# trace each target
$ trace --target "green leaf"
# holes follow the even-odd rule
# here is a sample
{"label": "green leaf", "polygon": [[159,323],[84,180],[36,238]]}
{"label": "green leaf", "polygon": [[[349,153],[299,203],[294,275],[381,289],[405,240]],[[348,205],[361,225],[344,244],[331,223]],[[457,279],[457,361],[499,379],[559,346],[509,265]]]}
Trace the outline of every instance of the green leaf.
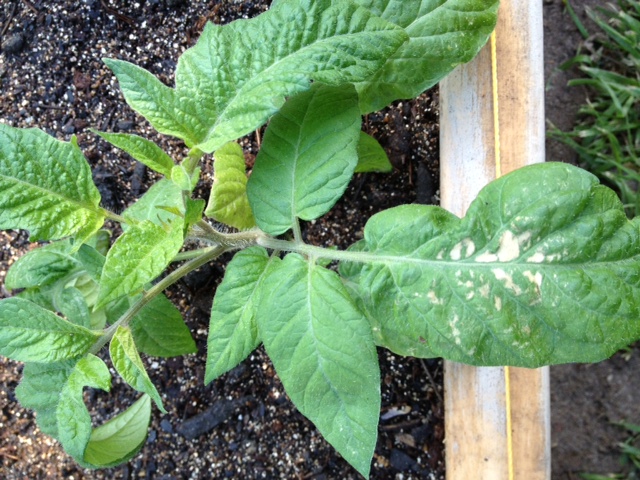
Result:
{"label": "green leaf", "polygon": [[375,448],[380,407],[380,383],[377,355],[368,321],[355,307],[337,275],[331,271],[307,262],[298,254],[291,254],[270,269],[261,288],[260,303],[256,314],[260,336],[288,395],[300,411],[312,421],[323,435],[349,463],[355,467],[363,476],[368,477],[371,459]]}
{"label": "green leaf", "polygon": [[130,326],[135,343],[139,350],[150,356],[165,357],[172,357],[197,352],[197,347],[177,308],[163,295],[158,295],[148,304],[132,319]]}
{"label": "green leaf", "polygon": [[88,386],[110,391],[110,374],[104,362],[91,354],[79,360],[75,359],[62,362],[42,364],[36,363],[27,363],[23,370],[23,378],[16,390],[16,395],[22,406],[35,410],[38,425],[43,432],[60,440],[67,452],[73,456],[78,463],[85,467],[96,468],[105,468],[125,462],[138,452],[145,441],[151,412],[149,396],[145,395],[126,410],[96,429],[91,430],[91,419],[83,400],[83,387]]}
{"label": "green leaf", "polygon": [[128,461],[139,452],[146,440],[151,416],[151,405],[149,396],[144,395],[123,412],[92,431],[83,459],[92,467],[101,468],[106,468],[122,464]]}
{"label": "green leaf", "polygon": [[66,276],[80,265],[71,252],[73,247],[68,239],[40,247],[27,253],[18,259],[10,268],[6,275],[5,286],[9,289],[36,287],[48,285]]}
{"label": "green leaf", "polygon": [[207,24],[197,44],[180,57],[176,73],[176,89],[168,88],[147,72],[131,64],[115,60],[104,60],[117,77],[127,102],[160,132],[183,139],[187,145],[209,153],[263,125],[282,105],[285,98],[309,89],[312,81],[334,85],[366,80],[408,39],[404,31],[346,0],[282,0],[257,18],[236,21],[224,26]]}
{"label": "green leaf", "polygon": [[499,0],[418,0],[414,1],[398,0],[356,0],[355,3],[369,9],[375,14],[403,28],[410,37],[387,61],[385,65],[364,81],[357,84],[360,100],[361,112],[367,113],[381,109],[395,100],[413,98],[437,83],[460,64],[470,61],[487,41],[496,24]]}
{"label": "green leaf", "polygon": [[[157,225],[162,225],[176,219],[176,214],[161,207],[176,207],[181,213],[183,209],[182,192],[181,188],[169,179],[162,179],[149,188],[149,189],[139,200],[124,211],[123,215],[131,224],[148,220]],[[123,229],[126,231],[130,226],[123,224]]]}
{"label": "green leaf", "polygon": [[163,413],[167,413],[163,406],[161,398],[157,390],[150,379],[143,364],[137,349],[130,329],[125,327],[119,326],[111,341],[109,349],[111,358],[115,369],[124,380],[133,388],[138,391],[149,395]]}
{"label": "green leaf", "polygon": [[37,129],[17,129],[0,123],[0,229],[24,229],[30,231],[32,241],[43,240],[53,240],[75,235],[80,244],[102,226],[105,216],[99,205],[100,195],[92,180],[90,167],[76,144],[59,141]]}
{"label": "green leaf", "polygon": [[57,291],[54,299],[55,309],[63,315],[69,321],[74,324],[88,329],[92,329],[91,318],[88,305],[81,291],[74,287],[68,287]]}
{"label": "green leaf", "polygon": [[180,187],[181,191],[190,192],[194,190],[197,184],[199,177],[200,171],[198,167],[195,172],[191,174],[189,172],[183,165],[175,165],[172,169],[170,177],[173,182]]}
{"label": "green leaf", "polygon": [[248,196],[258,226],[264,231],[272,235],[284,233],[300,218],[307,220],[318,218],[329,210],[342,195],[352,176],[358,160],[357,151],[361,120],[356,93],[352,86],[340,87],[318,86],[289,100],[282,109],[271,121],[264,136],[263,143],[248,183]]}
{"label": "green leaf", "polygon": [[159,276],[179,251],[183,243],[182,224],[178,222],[159,226],[149,221],[145,221],[139,224],[132,225],[114,244],[108,253],[101,277],[99,299],[94,309],[102,308],[109,302],[123,296],[132,294],[139,290],[146,284]]}
{"label": "green leaf", "polygon": [[56,412],[58,428],[58,438],[67,453],[83,466],[88,466],[84,461],[84,453],[91,436],[91,418],[83,400],[83,390],[84,386],[110,391],[111,378],[108,368],[103,361],[94,355],[89,354],[79,360],[71,372],[60,392]]}
{"label": "green leaf", "polygon": [[215,152],[214,169],[214,180],[205,214],[211,218],[241,230],[255,227],[255,221],[249,203],[246,191],[247,181],[245,159],[241,146],[234,142],[229,142]]}
{"label": "green leaf", "polygon": [[[14,263],[9,270],[4,284],[9,289],[43,287],[52,285],[59,281],[65,284],[70,281],[75,285],[79,278],[88,276],[98,282],[104,263],[104,257],[95,249],[87,245],[82,245],[79,249],[75,249],[69,240],[57,242],[42,246],[25,254]],[[81,272],[86,272],[85,276]]]}
{"label": "green leaf", "polygon": [[95,234],[85,241],[85,244],[91,247],[103,256],[107,256],[106,255],[110,246],[111,236],[111,232],[106,229],[99,229]]}
{"label": "green leaf", "polygon": [[105,310],[98,310],[90,312],[90,328],[93,330],[100,330],[104,328],[107,322],[107,318]]}
{"label": "green leaf", "polygon": [[15,295],[16,298],[20,298],[36,304],[37,305],[47,310],[55,311],[54,303],[54,299],[57,289],[57,285],[49,285],[42,287],[35,287],[29,288]]}
{"label": "green leaf", "polygon": [[79,356],[87,352],[100,336],[100,334],[74,324],[27,300],[15,297],[0,301],[0,355],[24,362],[55,362]]}
{"label": "green leaf", "polygon": [[405,355],[436,356],[475,365],[514,365],[528,367],[568,362],[593,362],[601,360],[640,337],[640,220],[628,221],[620,202],[612,191],[598,184],[595,176],[570,165],[549,163],[524,168],[496,180],[482,190],[462,220],[436,207],[409,205],[388,210],[372,217],[365,227],[365,256],[371,263],[346,270],[355,281],[380,343],[397,353]]}
{"label": "green leaf", "polygon": [[359,142],[357,147],[358,155],[358,163],[355,170],[356,173],[375,172],[390,172],[393,168],[388,158],[386,153],[377,140],[364,132],[360,132]]}
{"label": "green leaf", "polygon": [[89,307],[93,307],[97,300],[99,292],[99,288],[98,284],[91,275],[84,273],[79,275],[78,275],[65,285],[65,288],[76,288],[81,293]]}
{"label": "green leaf", "polygon": [[58,427],[56,415],[56,411],[62,389],[66,383],[78,359],[73,359],[54,363],[26,363],[22,373],[22,379],[15,391],[16,396],[23,407],[33,409],[36,413],[36,420],[41,432],[58,439]]}
{"label": "green leaf", "polygon": [[85,244],[80,247],[72,256],[78,261],[81,266],[81,270],[85,272],[87,277],[95,282],[99,281],[105,261],[105,256],[93,247]]}
{"label": "green leaf", "polygon": [[207,349],[207,361],[205,375],[205,383],[209,383],[219,376],[235,367],[249,355],[260,343],[255,318],[256,303],[269,261],[267,251],[260,247],[253,247],[237,253],[228,265],[223,280],[216,290],[212,306]]}
{"label": "green leaf", "polygon": [[160,147],[153,142],[139,136],[130,134],[100,132],[94,129],[90,130],[111,144],[123,150],[136,160],[142,163],[154,171],[160,173],[166,177],[170,178],[174,162]]}
{"label": "green leaf", "polygon": [[190,125],[185,121],[186,111],[180,107],[181,103],[176,97],[174,90],[163,84],[149,72],[128,62],[103,57],[103,62],[113,71],[117,78],[122,91],[128,104],[147,119],[158,132],[180,138],[186,141],[196,136],[195,131],[190,131]]}
{"label": "green leaf", "polygon": [[186,198],[185,225],[186,230],[191,226],[202,220],[203,213],[205,209],[205,201],[201,199]]}

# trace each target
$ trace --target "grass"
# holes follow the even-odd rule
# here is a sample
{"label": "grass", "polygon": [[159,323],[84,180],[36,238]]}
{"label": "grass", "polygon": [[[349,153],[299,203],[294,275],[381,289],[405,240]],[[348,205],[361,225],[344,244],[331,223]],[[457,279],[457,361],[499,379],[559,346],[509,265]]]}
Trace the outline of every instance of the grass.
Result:
{"label": "grass", "polygon": [[[608,4],[608,8],[587,9],[587,13],[598,28],[598,32],[590,33],[575,13],[568,0],[563,0],[568,12],[582,35],[584,40],[575,57],[562,66],[566,69],[576,66],[584,76],[569,82],[570,86],[586,86],[589,93],[588,101],[579,109],[579,120],[571,132],[563,132],[554,127],[550,129],[549,136],[570,146],[577,152],[582,166],[597,175],[618,192],[629,217],[640,216],[640,0],[619,0],[614,4]],[[583,480],[640,480],[640,425],[623,422],[618,425],[628,431],[628,438],[618,445],[620,452],[621,472],[606,475],[586,473],[580,475]]]}
{"label": "grass", "polygon": [[628,431],[629,435],[626,441],[619,444],[619,448],[621,453],[621,465],[624,471],[620,473],[604,475],[585,473],[580,475],[582,479],[587,480],[640,480],[640,425],[623,422],[618,425]]}
{"label": "grass", "polygon": [[615,4],[609,4],[609,8],[587,9],[587,13],[600,30],[591,35],[574,12],[568,0],[563,0],[570,15],[585,39],[576,57],[564,64],[563,69],[575,66],[583,73],[585,77],[569,81],[570,86],[585,85],[589,92],[588,102],[579,109],[579,121],[571,132],[563,132],[554,127],[549,132],[549,136],[570,146],[577,152],[582,166],[597,175],[619,193],[628,216],[632,217],[640,214],[640,196],[638,192],[640,185],[640,0],[619,0]]}

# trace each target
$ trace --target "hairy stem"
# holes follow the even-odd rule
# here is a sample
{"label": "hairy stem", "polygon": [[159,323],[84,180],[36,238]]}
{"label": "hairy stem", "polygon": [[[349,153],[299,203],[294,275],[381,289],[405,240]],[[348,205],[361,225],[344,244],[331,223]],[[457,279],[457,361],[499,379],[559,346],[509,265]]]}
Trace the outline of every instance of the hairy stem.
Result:
{"label": "hairy stem", "polygon": [[[257,229],[250,230],[242,232],[226,234],[219,231],[206,222],[200,221],[192,230],[190,237],[199,240],[224,247],[225,251],[236,250],[256,245],[272,250],[290,252],[295,252],[314,259],[326,259],[336,261],[346,261],[360,263],[384,262],[391,263],[402,261],[404,263],[413,261],[406,258],[399,259],[393,256],[386,256],[365,252],[330,249],[307,244],[294,238],[293,241],[274,238]],[[417,264],[426,262],[416,259]]]}
{"label": "hairy stem", "polygon": [[217,230],[207,222],[203,220],[201,220],[192,227],[193,234],[196,238],[200,238],[216,240],[223,234]]}
{"label": "hairy stem", "polygon": [[119,319],[106,329],[104,333],[90,349],[89,353],[96,354],[110,341],[119,326],[127,326],[132,319],[136,315],[156,296],[183,277],[194,270],[218,257],[228,249],[222,246],[216,246],[201,250],[201,255],[191,260],[178,268],[162,279],[143,294],[141,298],[134,303]]}
{"label": "hairy stem", "polygon": [[234,233],[222,233],[206,222],[202,220],[194,225],[189,233],[189,238],[201,240],[213,245],[219,245],[223,246],[228,250],[235,250],[249,247],[256,244],[257,238],[265,235],[260,230],[256,229]]}
{"label": "hairy stem", "polygon": [[397,262],[406,263],[439,263],[436,261],[395,257],[391,255],[382,255],[365,252],[341,250],[330,249],[297,242],[277,239],[261,234],[256,237],[255,244],[269,249],[293,252],[300,254],[313,259],[326,259],[336,261],[345,261],[357,263],[393,263]]}

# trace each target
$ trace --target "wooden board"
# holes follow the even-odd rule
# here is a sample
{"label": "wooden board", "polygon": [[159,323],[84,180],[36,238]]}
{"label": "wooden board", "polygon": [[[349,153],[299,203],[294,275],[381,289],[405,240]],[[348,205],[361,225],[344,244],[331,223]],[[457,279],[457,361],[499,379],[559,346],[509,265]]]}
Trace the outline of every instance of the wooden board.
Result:
{"label": "wooden board", "polygon": [[[544,161],[544,93],[542,37],[542,2],[527,0],[502,0],[495,36],[474,61],[459,68],[441,84],[441,195],[443,207],[462,216],[471,201],[486,183],[521,166]],[[550,478],[550,442],[549,375],[548,368],[533,370],[514,368],[476,368],[451,362],[445,362],[445,420],[446,468],[448,480],[498,480],[507,479],[545,480]]]}

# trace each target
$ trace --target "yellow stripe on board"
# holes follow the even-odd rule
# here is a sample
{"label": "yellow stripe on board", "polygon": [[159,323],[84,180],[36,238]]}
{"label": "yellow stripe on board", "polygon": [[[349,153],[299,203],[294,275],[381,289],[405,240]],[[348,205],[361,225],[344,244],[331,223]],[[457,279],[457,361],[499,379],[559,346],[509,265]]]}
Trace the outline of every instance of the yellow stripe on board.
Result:
{"label": "yellow stripe on board", "polygon": [[501,168],[500,134],[499,115],[498,77],[497,65],[496,42],[496,34],[494,30],[490,37],[491,55],[492,86],[493,102],[494,137],[495,153],[495,166],[496,170],[495,175],[497,179],[502,175]]}
{"label": "yellow stripe on board", "polygon": [[510,373],[510,368],[507,366],[504,367],[505,383],[505,398],[506,418],[507,440],[508,470],[508,476],[509,480],[514,480],[513,443],[512,427],[511,402]]}
{"label": "yellow stripe on board", "polygon": [[[499,105],[498,79],[497,60],[496,35],[495,30],[490,36],[491,58],[492,85],[493,107],[494,135],[495,176],[498,178],[502,175],[500,138]],[[506,426],[507,433],[507,448],[508,476],[509,480],[514,480],[514,462],[512,424],[510,374],[510,367],[504,366],[505,392]]]}

